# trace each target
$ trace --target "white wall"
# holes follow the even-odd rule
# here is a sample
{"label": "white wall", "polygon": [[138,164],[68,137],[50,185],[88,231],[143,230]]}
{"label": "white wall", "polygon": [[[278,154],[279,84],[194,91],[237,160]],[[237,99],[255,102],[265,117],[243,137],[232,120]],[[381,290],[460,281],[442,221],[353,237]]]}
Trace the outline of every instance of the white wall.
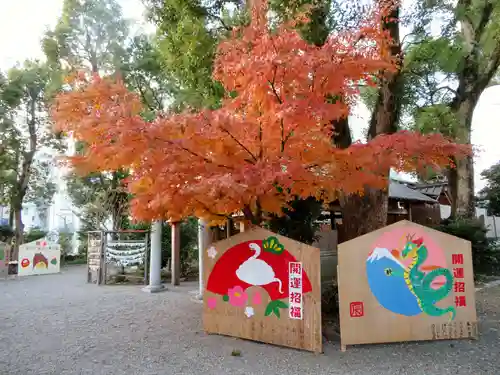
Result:
{"label": "white wall", "polygon": [[[488,216],[485,208],[480,208],[476,207],[476,217],[481,218],[479,217],[484,216],[484,222],[485,226],[488,230],[487,237],[492,238],[496,238],[500,237],[500,217]],[[451,214],[451,206],[447,205],[440,205],[441,216],[442,220],[448,218]]]}

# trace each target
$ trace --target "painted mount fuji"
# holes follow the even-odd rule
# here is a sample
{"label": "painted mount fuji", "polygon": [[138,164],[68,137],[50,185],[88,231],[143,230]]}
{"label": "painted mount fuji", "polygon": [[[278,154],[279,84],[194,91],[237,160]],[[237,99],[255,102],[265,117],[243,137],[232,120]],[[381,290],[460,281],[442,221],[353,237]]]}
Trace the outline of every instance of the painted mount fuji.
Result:
{"label": "painted mount fuji", "polygon": [[366,270],[369,286],[373,294],[381,305],[385,308],[395,313],[407,316],[414,316],[420,314],[422,311],[414,294],[409,289],[405,281],[404,276],[405,266],[397,259],[396,259],[388,249],[376,247],[370,254],[366,262]]}

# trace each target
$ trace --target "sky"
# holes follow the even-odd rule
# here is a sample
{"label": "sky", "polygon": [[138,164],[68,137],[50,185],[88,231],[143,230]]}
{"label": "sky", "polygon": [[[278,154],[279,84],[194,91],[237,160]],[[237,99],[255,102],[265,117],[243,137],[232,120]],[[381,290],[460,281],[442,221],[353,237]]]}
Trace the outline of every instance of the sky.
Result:
{"label": "sky", "polygon": [[[28,58],[44,58],[40,46],[40,41],[45,31],[54,26],[61,12],[63,0],[0,0],[0,51],[0,69],[5,70]],[[476,191],[484,187],[484,182],[480,178],[480,172],[500,160],[500,118],[498,114],[500,109],[500,86],[495,86],[487,89],[482,95],[474,113],[472,129],[472,142],[480,150],[475,158],[475,177]],[[363,131],[366,127],[369,119],[369,110],[360,102],[353,112],[352,120],[353,134],[356,139],[362,139]],[[126,18],[134,19],[142,23],[144,8],[139,0],[120,0]]]}

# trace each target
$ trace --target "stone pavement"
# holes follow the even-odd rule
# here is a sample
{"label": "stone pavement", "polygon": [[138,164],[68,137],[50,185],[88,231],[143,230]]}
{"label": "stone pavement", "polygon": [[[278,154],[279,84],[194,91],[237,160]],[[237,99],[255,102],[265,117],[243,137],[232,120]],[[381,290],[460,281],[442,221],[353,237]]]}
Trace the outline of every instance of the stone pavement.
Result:
{"label": "stone pavement", "polygon": [[[325,353],[321,355],[231,338],[203,334],[201,320],[201,304],[194,301],[190,292],[196,289],[197,283],[186,283],[179,287],[157,294],[143,293],[140,286],[99,286],[86,284],[85,268],[75,266],[64,269],[61,274],[28,277],[0,282],[0,375],[180,375],[267,374],[272,375],[291,374],[351,374],[368,375],[439,374],[500,375],[500,285],[477,292],[481,336],[478,341],[448,341],[350,347],[346,353],[341,353],[339,343],[327,343],[324,347]],[[241,357],[230,356],[233,349],[241,351]]]}

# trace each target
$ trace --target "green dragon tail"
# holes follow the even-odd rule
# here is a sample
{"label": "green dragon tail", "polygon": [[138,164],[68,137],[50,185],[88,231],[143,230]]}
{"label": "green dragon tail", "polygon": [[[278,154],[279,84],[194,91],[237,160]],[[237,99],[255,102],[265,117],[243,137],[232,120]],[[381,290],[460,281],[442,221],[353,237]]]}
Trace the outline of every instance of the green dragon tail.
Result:
{"label": "green dragon tail", "polygon": [[[455,319],[456,314],[456,309],[452,306],[445,308],[441,308],[434,306],[434,304],[447,297],[451,292],[453,284],[453,277],[450,270],[443,268],[438,268],[428,273],[422,281],[421,292],[419,296],[422,304],[422,309],[424,313],[433,316],[441,316],[450,312],[450,321]],[[431,286],[432,282],[439,276],[442,276],[446,278],[446,282],[439,289],[433,289]]]}
{"label": "green dragon tail", "polygon": [[[420,298],[425,300],[425,302],[429,302],[433,301],[435,303],[447,297],[450,293],[452,289],[453,283],[453,277],[450,270],[443,268],[439,268],[430,272],[426,275],[422,281],[422,294]],[[446,278],[446,282],[441,287],[437,289],[433,289],[431,286],[432,282],[439,276],[443,276]]]}
{"label": "green dragon tail", "polygon": [[423,304],[422,307],[423,312],[431,316],[441,316],[448,313],[450,314],[450,321],[454,320],[454,319],[456,315],[456,308],[452,306],[450,306],[446,308],[440,308],[430,304]]}

